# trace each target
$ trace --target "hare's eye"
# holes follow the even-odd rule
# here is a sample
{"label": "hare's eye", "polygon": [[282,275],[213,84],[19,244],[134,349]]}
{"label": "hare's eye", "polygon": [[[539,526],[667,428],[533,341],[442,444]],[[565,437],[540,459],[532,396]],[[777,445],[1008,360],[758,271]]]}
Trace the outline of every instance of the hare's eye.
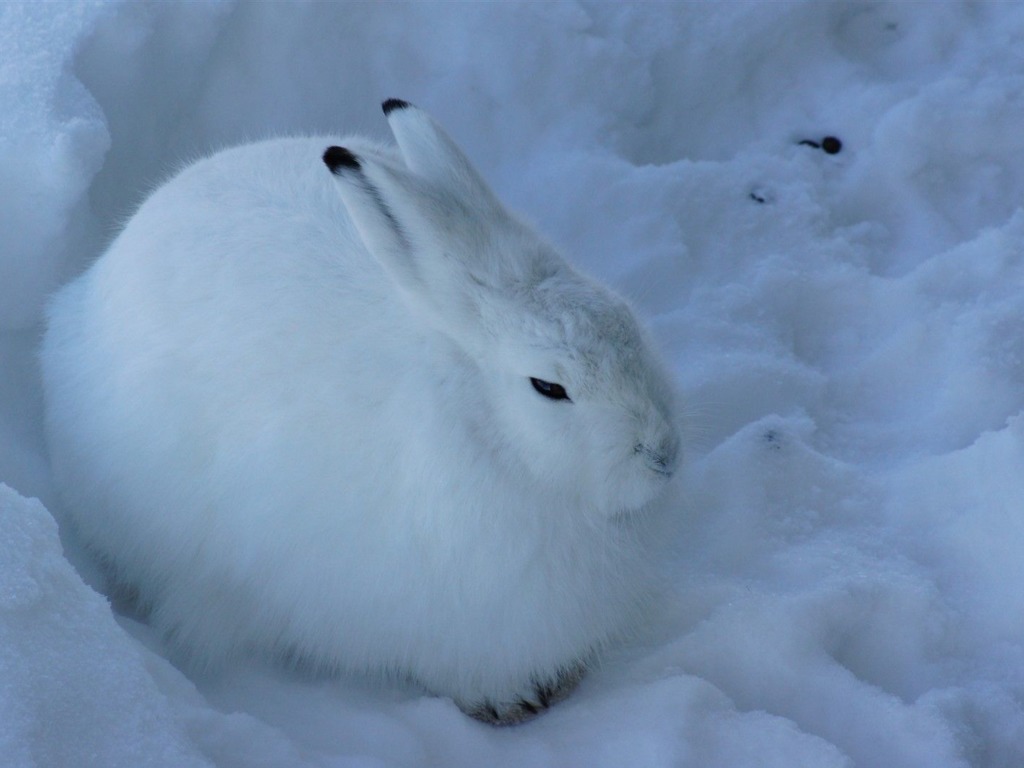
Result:
{"label": "hare's eye", "polygon": [[562,385],[545,381],[531,377],[530,380],[534,389],[543,396],[553,400],[564,400],[571,403],[572,401],[569,397],[565,389]]}

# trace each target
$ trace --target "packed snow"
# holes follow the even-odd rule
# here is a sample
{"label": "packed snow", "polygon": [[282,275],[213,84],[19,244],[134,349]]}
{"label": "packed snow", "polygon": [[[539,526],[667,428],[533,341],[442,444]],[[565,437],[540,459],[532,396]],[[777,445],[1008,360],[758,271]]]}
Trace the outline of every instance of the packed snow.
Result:
{"label": "packed snow", "polygon": [[[877,768],[1020,767],[1024,752],[1024,6],[1006,3],[807,2],[786,3],[88,3],[0,3],[0,552],[0,765],[7,766],[631,766]],[[322,678],[245,660],[218,674],[187,676],[167,661],[161,642],[138,617],[111,607],[99,567],[77,541],[50,482],[36,358],[45,297],[91,262],[145,194],[182,163],[223,146],[275,134],[355,131],[386,138],[379,102],[394,95],[424,106],[449,128],[502,197],[582,267],[630,296],[662,346],[687,406],[688,458],[655,556],[666,583],[659,617],[605,657],[572,698],[526,725],[499,730],[468,719],[448,700],[368,680]],[[838,154],[819,148],[826,135],[842,140]]]}

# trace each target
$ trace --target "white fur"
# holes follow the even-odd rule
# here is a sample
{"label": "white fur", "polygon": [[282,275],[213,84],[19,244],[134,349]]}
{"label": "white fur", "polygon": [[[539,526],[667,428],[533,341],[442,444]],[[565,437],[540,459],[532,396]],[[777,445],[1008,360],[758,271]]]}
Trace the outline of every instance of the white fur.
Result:
{"label": "white fur", "polygon": [[[187,168],[148,198],[101,259],[53,298],[42,354],[49,438],[56,477],[81,533],[153,607],[152,621],[195,660],[212,663],[238,650],[291,653],[334,668],[406,675],[461,702],[504,701],[591,654],[633,619],[644,594],[644,551],[632,531],[639,511],[660,493],[678,458],[671,389],[626,303],[575,271],[527,227],[506,213],[458,149],[424,112],[411,106],[388,116],[400,151],[349,138],[279,139],[226,150]],[[342,144],[358,156],[362,168],[332,175],[320,157],[330,144]],[[563,384],[574,402],[548,400],[533,390],[530,376]]]}

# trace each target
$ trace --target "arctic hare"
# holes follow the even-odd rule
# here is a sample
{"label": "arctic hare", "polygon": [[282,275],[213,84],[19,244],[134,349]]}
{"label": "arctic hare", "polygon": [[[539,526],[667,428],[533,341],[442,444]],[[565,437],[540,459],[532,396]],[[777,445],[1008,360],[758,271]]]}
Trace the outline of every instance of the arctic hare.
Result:
{"label": "arctic hare", "polygon": [[424,111],[399,100],[383,103],[398,149],[355,138],[289,138],[231,148],[189,166],[149,196],[100,260],[53,298],[42,352],[49,442],[57,481],[80,533],[140,595],[153,623],[192,663],[213,664],[235,651],[289,655],[325,668],[412,678],[478,718],[502,724],[526,719],[570,692],[599,648],[636,618],[648,585],[638,522],[677,468],[678,444],[670,382],[628,306],[613,293],[577,272],[527,226],[507,212],[456,145]]}

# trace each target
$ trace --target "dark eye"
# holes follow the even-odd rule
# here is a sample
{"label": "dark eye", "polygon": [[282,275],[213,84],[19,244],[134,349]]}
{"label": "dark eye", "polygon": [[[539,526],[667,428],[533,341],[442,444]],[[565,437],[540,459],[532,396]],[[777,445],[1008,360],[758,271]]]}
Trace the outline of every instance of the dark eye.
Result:
{"label": "dark eye", "polygon": [[559,384],[545,381],[531,377],[530,380],[534,389],[543,396],[552,400],[564,400],[568,402],[572,402],[563,386]]}

